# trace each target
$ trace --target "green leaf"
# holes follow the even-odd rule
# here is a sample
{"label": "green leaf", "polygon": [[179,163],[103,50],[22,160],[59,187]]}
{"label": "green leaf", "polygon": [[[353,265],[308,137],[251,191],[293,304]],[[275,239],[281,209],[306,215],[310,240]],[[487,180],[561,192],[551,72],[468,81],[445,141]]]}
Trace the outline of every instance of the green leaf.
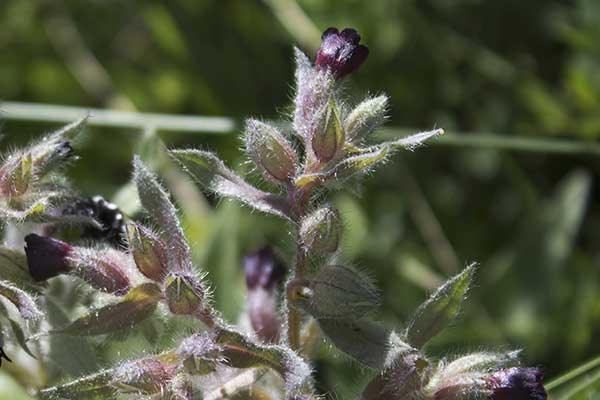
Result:
{"label": "green leaf", "polygon": [[471,264],[460,273],[448,281],[434,292],[430,298],[418,308],[414,317],[406,329],[406,336],[410,344],[418,348],[420,348],[449,325],[449,324],[457,315],[468,290],[475,270],[475,264]]}
{"label": "green leaf", "polygon": [[277,215],[281,217],[289,218],[289,205],[287,199],[281,196],[270,193],[264,192],[250,185],[224,165],[222,161],[212,153],[204,151],[190,149],[188,150],[176,150],[170,151],[171,156],[179,163],[184,170],[202,186],[211,191],[223,197],[236,198],[249,206],[261,211]]}
{"label": "green leaf", "polygon": [[364,319],[356,321],[345,319],[322,319],[318,321],[322,331],[338,349],[350,356],[364,365],[375,369],[379,369],[383,368],[388,350],[389,339],[391,332],[378,324],[369,320]]}
{"label": "green leaf", "polygon": [[27,259],[25,255],[22,251],[17,250],[4,246],[0,246],[0,280],[4,280],[10,282],[18,287],[37,294],[41,288],[40,284],[34,282],[28,270]]}
{"label": "green leaf", "polygon": [[179,222],[176,210],[167,193],[160,184],[157,179],[145,166],[139,157],[136,156],[133,161],[134,167],[134,178],[142,205],[149,213],[151,217],[163,230],[169,256],[169,266],[171,271],[182,270],[191,270],[192,266],[191,251]]}
{"label": "green leaf", "polygon": [[8,311],[4,305],[0,301],[0,318],[3,318],[8,321],[12,331],[14,339],[25,352],[33,358],[37,358],[36,357],[27,345],[27,341],[26,336],[21,326],[18,322],[13,319],[9,317]]}
{"label": "green leaf", "polygon": [[155,310],[158,302],[162,297],[162,293],[160,287],[152,283],[144,283],[130,290],[128,294],[120,301],[91,312],[73,322],[69,325],[63,328],[50,331],[49,334],[63,334],[79,336],[86,336],[99,335],[113,332],[122,329],[131,327],[149,317]]}
{"label": "green leaf", "polygon": [[40,392],[42,399],[49,400],[67,399],[70,400],[102,400],[112,398],[116,395],[115,390],[110,384],[112,377],[112,371],[106,370],[76,380],[63,385],[52,387],[45,389]]}
{"label": "green leaf", "polygon": [[28,320],[34,320],[39,318],[43,315],[32,296],[18,288],[9,282],[7,281],[0,281],[0,295],[7,299],[14,304],[23,319]]}

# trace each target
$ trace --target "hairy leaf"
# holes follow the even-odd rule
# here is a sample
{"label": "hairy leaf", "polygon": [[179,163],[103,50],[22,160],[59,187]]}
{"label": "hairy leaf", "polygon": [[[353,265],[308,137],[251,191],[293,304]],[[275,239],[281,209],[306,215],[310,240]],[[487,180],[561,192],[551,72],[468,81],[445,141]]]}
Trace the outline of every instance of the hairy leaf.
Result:
{"label": "hairy leaf", "polygon": [[220,159],[210,152],[189,149],[191,150],[176,150],[170,151],[171,156],[199,183],[207,189],[221,196],[226,197],[234,198],[258,210],[268,213],[274,214],[285,218],[289,218],[289,205],[287,199],[281,196],[270,193],[264,192],[250,185],[241,178],[226,167]]}
{"label": "hairy leaf", "polygon": [[92,312],[76,320],[69,325],[61,329],[52,330],[48,333],[54,334],[56,333],[79,336],[86,336],[99,335],[109,333],[126,328],[131,327],[149,317],[154,311],[162,295],[160,288],[156,285],[152,283],[146,283],[133,288],[122,300],[116,303],[108,305]]}
{"label": "hairy leaf", "polygon": [[169,255],[169,265],[171,270],[191,270],[192,266],[191,251],[179,222],[176,210],[171,202],[167,193],[160,184],[157,179],[144,165],[140,158],[136,156],[134,159],[134,180],[136,184],[141,202],[143,206],[154,220],[164,231],[167,248]]}
{"label": "hairy leaf", "polygon": [[475,264],[471,264],[460,273],[448,281],[434,292],[429,299],[418,308],[414,317],[407,327],[406,336],[410,344],[416,347],[420,348],[432,338],[443,330],[457,315],[468,290],[474,273],[476,268]]}

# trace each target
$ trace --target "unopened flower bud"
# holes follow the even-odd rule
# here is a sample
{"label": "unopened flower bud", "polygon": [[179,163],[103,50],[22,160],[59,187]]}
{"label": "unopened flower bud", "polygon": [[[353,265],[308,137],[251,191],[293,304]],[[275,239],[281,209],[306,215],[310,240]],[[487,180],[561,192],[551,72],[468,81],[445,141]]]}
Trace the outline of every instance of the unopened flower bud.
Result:
{"label": "unopened flower bud", "polygon": [[3,197],[14,197],[24,194],[28,189],[33,177],[32,158],[30,152],[23,154],[17,154],[8,158],[0,168],[0,195]]}
{"label": "unopened flower bud", "polygon": [[322,35],[322,43],[317,54],[315,63],[318,69],[329,70],[334,75],[336,79],[340,79],[357,70],[366,59],[369,53],[368,47],[360,44],[361,38],[357,31],[348,27],[340,32],[334,27],[326,29]]}
{"label": "unopened flower bud", "polygon": [[368,134],[385,122],[388,105],[389,100],[387,96],[383,95],[374,98],[370,98],[363,101],[351,111],[344,121],[344,130],[349,141],[358,142],[366,138]]}
{"label": "unopened flower bud", "polygon": [[185,369],[189,374],[196,375],[205,375],[214,372],[217,364],[223,361],[221,354],[221,348],[214,341],[208,333],[199,333],[187,338],[183,340],[179,348],[179,355]]}
{"label": "unopened flower bud", "polygon": [[249,290],[253,290],[260,287],[261,288],[269,290],[282,282],[285,276],[285,268],[270,246],[264,246],[257,251],[247,255],[243,259],[243,266],[246,279],[246,283]]}
{"label": "unopened flower bud", "polygon": [[196,313],[200,309],[204,295],[204,291],[200,281],[195,277],[189,274],[181,272],[172,273],[165,279],[165,292],[169,307],[172,313],[176,314],[191,315]]}
{"label": "unopened flower bud", "polygon": [[324,163],[333,159],[343,147],[345,142],[345,136],[337,106],[334,99],[331,98],[318,117],[314,132],[312,138],[312,148],[318,160]]}
{"label": "unopened flower bud", "polygon": [[381,373],[376,376],[367,386],[362,395],[360,400],[398,400],[418,398],[422,397],[420,392],[425,371],[429,364],[423,355],[417,352],[411,352],[399,355],[386,366]]}
{"label": "unopened flower bud", "polygon": [[276,128],[266,123],[253,119],[249,119],[246,124],[245,135],[245,146],[247,151],[266,178],[276,183],[283,183],[287,182],[295,175],[298,162],[296,153],[290,144]]}
{"label": "unopened flower bud", "polygon": [[299,233],[301,242],[304,246],[306,251],[311,251],[318,254],[325,253],[334,253],[337,249],[341,238],[342,230],[342,222],[338,210],[330,207],[325,207],[317,210],[303,219],[301,225]]}
{"label": "unopened flower bud", "polygon": [[492,392],[491,399],[494,400],[546,400],[547,394],[542,384],[543,376],[543,372],[536,368],[510,368],[503,369],[489,375],[486,379]]}
{"label": "unopened flower bud", "polygon": [[168,262],[165,242],[155,233],[151,230],[139,224],[133,223],[128,226],[128,234],[129,246],[138,269],[143,275],[157,282],[162,282],[168,272]]}
{"label": "unopened flower bud", "polygon": [[368,278],[349,268],[342,266],[331,265],[322,268],[314,276],[291,283],[288,287],[292,301],[314,317],[318,319],[357,319],[374,310],[380,302],[380,294]]}
{"label": "unopened flower bud", "polygon": [[246,304],[246,309],[252,326],[258,337],[266,342],[271,342],[275,343],[279,339],[281,324],[279,317],[276,287],[281,284],[285,275],[285,269],[280,261],[275,255],[271,247],[266,246],[254,253],[244,257],[243,263],[248,289]]}
{"label": "unopened flower bud", "polygon": [[127,293],[132,286],[127,271],[129,261],[126,254],[111,248],[99,249],[76,247],[74,252],[67,258],[68,262],[72,268],[71,274],[85,280],[88,284],[97,289],[110,293],[118,295],[123,295]]}
{"label": "unopened flower bud", "polygon": [[36,234],[30,234],[25,237],[26,244],[25,249],[30,273],[34,280],[39,281],[44,281],[57,275],[69,272],[71,268],[68,264],[67,257],[72,253],[74,248],[67,243],[53,238],[40,236]]}
{"label": "unopened flower bud", "polygon": [[132,287],[129,278],[125,271],[127,262],[126,255],[113,249],[106,249],[100,250],[72,246],[62,241],[48,237],[44,237],[34,234],[25,236],[26,245],[25,250],[31,275],[37,281],[43,281],[63,273],[68,273],[84,280],[94,288],[118,295],[124,294]]}
{"label": "unopened flower bud", "polygon": [[121,392],[126,393],[155,394],[162,391],[174,376],[176,372],[176,366],[168,365],[157,359],[151,358],[127,362],[117,368],[114,374],[113,385],[118,388]]}

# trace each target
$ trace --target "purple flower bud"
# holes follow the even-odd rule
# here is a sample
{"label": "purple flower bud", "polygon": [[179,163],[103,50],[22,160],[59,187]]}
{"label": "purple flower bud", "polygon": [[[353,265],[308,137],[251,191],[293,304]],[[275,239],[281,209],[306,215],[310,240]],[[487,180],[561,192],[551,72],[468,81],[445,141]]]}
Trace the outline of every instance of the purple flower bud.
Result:
{"label": "purple flower bud", "polygon": [[543,373],[540,369],[534,368],[510,368],[500,370],[490,375],[487,379],[493,393],[491,397],[492,400],[546,400],[547,394],[542,384],[543,377]]}
{"label": "purple flower bud", "polygon": [[107,292],[121,295],[126,293],[132,286],[124,267],[127,262],[125,254],[113,249],[98,250],[72,246],[65,242],[53,238],[40,236],[36,234],[30,234],[25,237],[26,246],[25,250],[31,275],[37,281],[44,281],[55,276],[65,273],[74,275],[84,280],[93,287]]}
{"label": "purple flower bud", "polygon": [[243,262],[247,286],[249,290],[253,290],[259,287],[265,289],[270,289],[283,281],[285,274],[285,269],[283,265],[275,255],[272,248],[267,245],[257,251],[244,257]]}
{"label": "purple flower bud", "polygon": [[282,282],[285,275],[285,269],[280,261],[275,255],[271,247],[265,246],[256,252],[243,258],[243,262],[248,290],[246,305],[246,309],[252,326],[258,337],[265,342],[270,342],[274,343],[278,341],[280,333],[281,321],[279,320],[277,294],[275,290],[276,286]]}
{"label": "purple flower bud", "polygon": [[73,251],[73,247],[67,243],[53,238],[40,236],[36,234],[30,234],[25,237],[26,244],[25,249],[30,273],[35,281],[44,281],[60,274],[69,272],[71,268],[68,264],[67,258]]}
{"label": "purple flower bud", "polygon": [[329,69],[334,76],[338,80],[351,73],[357,70],[366,59],[369,53],[368,47],[359,44],[361,38],[357,31],[348,27],[341,32],[336,28],[328,28],[322,35],[322,44],[317,54],[315,63],[318,69]]}

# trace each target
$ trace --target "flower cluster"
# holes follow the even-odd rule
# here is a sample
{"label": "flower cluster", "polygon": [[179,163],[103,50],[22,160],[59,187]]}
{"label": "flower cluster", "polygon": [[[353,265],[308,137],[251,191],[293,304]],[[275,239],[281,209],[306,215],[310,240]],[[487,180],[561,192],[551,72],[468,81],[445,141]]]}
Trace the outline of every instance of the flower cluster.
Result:
{"label": "flower cluster", "polygon": [[[69,383],[46,388],[39,394],[48,399],[114,398],[123,395],[186,400],[232,396],[272,399],[313,400],[320,398],[312,378],[311,357],[322,336],[327,338],[336,348],[375,373],[359,397],[364,400],[426,399],[431,400],[488,399],[493,400],[546,400],[540,369],[518,367],[517,353],[480,352],[436,362],[425,353],[424,346],[447,327],[459,312],[477,268],[472,264],[446,282],[421,305],[403,330],[393,330],[373,320],[380,301],[380,291],[366,273],[338,262],[343,229],[340,213],[327,199],[330,190],[354,184],[401,149],[412,150],[444,132],[440,128],[387,142],[373,143],[370,134],[386,120],[389,100],[385,95],[368,98],[351,108],[343,100],[341,80],[356,72],[370,53],[355,29],[326,29],[314,64],[296,48],[296,84],[291,135],[272,124],[255,119],[246,121],[242,139],[248,157],[273,190],[260,190],[227,167],[215,154],[197,149],[170,150],[171,158],[207,191],[238,200],[251,208],[278,216],[287,224],[296,242],[294,259],[286,265],[269,245],[242,259],[247,289],[246,306],[238,328],[226,323],[212,304],[208,282],[195,263],[174,205],[159,180],[137,156],[133,162],[133,180],[150,225],[126,219],[116,206],[100,197],[80,198],[65,185],[50,184],[43,179],[74,155],[70,140],[84,121],[70,125],[38,144],[10,155],[0,167],[0,212],[11,221],[44,221],[39,231],[26,235],[24,253],[9,253],[24,263],[10,281],[0,280],[0,293],[16,306],[24,320],[36,321],[46,314],[50,302],[36,301],[46,293],[47,281],[75,281],[106,300],[69,323],[45,322],[49,329],[33,337],[37,340],[46,335],[94,336],[125,332],[150,320],[188,322],[193,332],[174,341],[162,352],[132,359]],[[64,223],[82,225],[77,238],[61,236]],[[31,352],[24,341],[20,340],[25,351]]]}

